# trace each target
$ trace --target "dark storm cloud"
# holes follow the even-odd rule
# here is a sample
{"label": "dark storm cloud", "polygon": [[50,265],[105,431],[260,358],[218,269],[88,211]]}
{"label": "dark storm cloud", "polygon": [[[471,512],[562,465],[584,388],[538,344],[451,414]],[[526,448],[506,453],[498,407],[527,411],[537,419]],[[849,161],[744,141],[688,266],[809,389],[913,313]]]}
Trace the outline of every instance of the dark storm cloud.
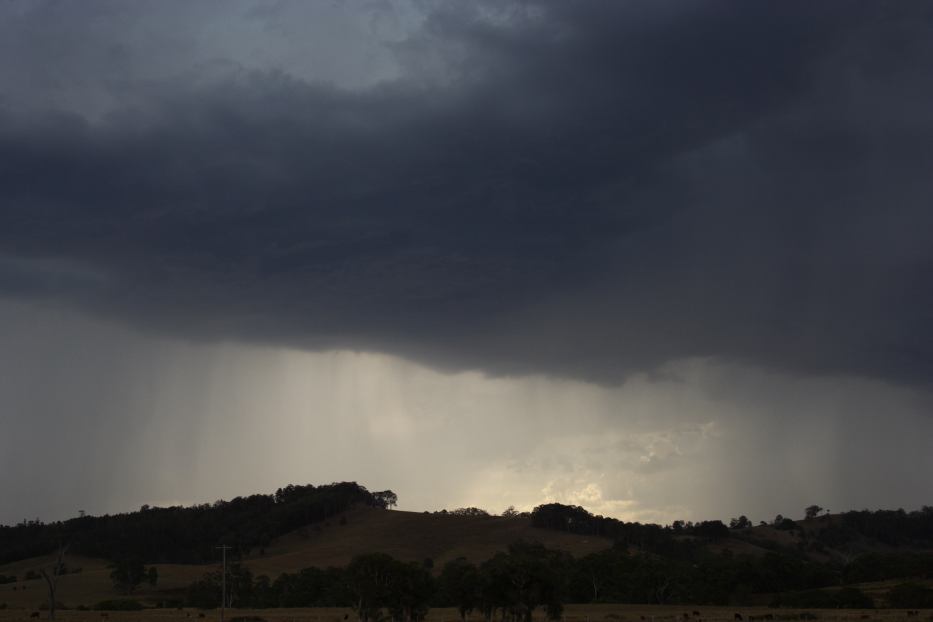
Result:
{"label": "dark storm cloud", "polygon": [[[62,299],[136,325],[193,336],[272,340],[301,346],[379,349],[451,367],[473,366],[494,372],[544,372],[608,380],[682,356],[722,356],[800,371],[864,374],[913,382],[933,372],[931,213],[926,205],[933,189],[932,109],[933,27],[929,6],[919,3],[595,2],[434,5],[415,34],[391,46],[402,69],[400,77],[354,90],[306,80],[286,70],[225,72],[204,81],[183,73],[159,80],[106,87],[128,90],[99,118],[88,118],[61,96],[52,108],[40,97],[0,116],[0,255],[0,286],[7,295]],[[92,54],[71,78],[104,84],[111,67]],[[113,52],[137,58],[160,54],[158,48]],[[29,37],[23,31],[21,53],[28,67]],[[42,30],[42,21],[23,19],[21,28]]]}

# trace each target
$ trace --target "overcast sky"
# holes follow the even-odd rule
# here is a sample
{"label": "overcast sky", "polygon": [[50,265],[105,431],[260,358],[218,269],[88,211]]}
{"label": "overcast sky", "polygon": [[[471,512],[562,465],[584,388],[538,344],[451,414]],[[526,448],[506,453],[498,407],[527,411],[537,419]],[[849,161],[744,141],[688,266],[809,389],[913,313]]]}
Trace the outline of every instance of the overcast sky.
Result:
{"label": "overcast sky", "polygon": [[403,510],[477,505],[493,511],[557,500],[628,520],[795,516],[813,502],[835,510],[919,506],[933,502],[933,209],[933,6],[926,2],[581,1],[221,0],[12,0],[0,8],[0,523],[229,498],[292,484],[350,480],[398,492]]}

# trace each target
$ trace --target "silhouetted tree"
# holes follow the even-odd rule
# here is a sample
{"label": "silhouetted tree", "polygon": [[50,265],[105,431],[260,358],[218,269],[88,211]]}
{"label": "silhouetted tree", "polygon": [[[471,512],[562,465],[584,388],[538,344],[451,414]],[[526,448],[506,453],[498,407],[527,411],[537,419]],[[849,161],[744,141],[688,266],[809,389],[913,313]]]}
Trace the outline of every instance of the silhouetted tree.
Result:
{"label": "silhouetted tree", "polygon": [[375,621],[379,619],[379,612],[388,594],[394,561],[390,556],[383,553],[375,553],[355,557],[346,569],[346,579],[348,588],[353,598],[351,607],[356,613],[360,622]]}
{"label": "silhouetted tree", "polygon": [[489,516],[489,513],[487,511],[480,508],[472,507],[465,507],[461,508],[457,508],[449,511],[448,514],[455,516]]}
{"label": "silhouetted tree", "polygon": [[476,566],[462,557],[453,560],[445,564],[438,581],[439,590],[444,603],[452,605],[457,609],[463,621],[478,605],[480,598],[480,589],[481,585],[479,572]]}
{"label": "silhouetted tree", "polygon": [[562,599],[564,588],[564,578],[560,569],[570,567],[572,560],[568,555],[550,551],[538,543],[517,542],[509,548],[508,553],[499,553],[480,567],[485,577],[484,613],[488,620],[490,608],[500,608],[511,613],[518,622],[531,622],[534,611],[541,606],[545,607],[550,618],[559,618],[563,610]]}
{"label": "silhouetted tree", "polygon": [[745,516],[743,515],[737,518],[733,518],[730,522],[730,529],[743,529],[751,527],[753,523]]}
{"label": "silhouetted tree", "polygon": [[692,531],[696,536],[708,539],[713,540],[729,537],[729,529],[725,524],[718,520],[702,521],[697,523],[693,526]]}
{"label": "silhouetted tree", "polygon": [[68,544],[61,544],[51,568],[41,568],[40,572],[47,585],[49,600],[49,612],[48,617],[50,620],[54,619],[57,601],[56,596],[59,578],[63,573],[64,567],[64,556],[69,546]]}
{"label": "silhouetted tree", "polygon": [[384,605],[388,610],[393,622],[421,622],[425,618],[429,608],[429,603],[435,591],[434,582],[428,570],[418,563],[405,563],[393,560],[391,567],[389,579],[389,587],[384,600]]}
{"label": "silhouetted tree", "polygon": [[[141,559],[137,557],[127,557],[119,560],[111,565],[112,570],[110,576],[112,582],[115,589],[122,594],[130,594],[145,580],[150,580],[150,575]],[[151,575],[153,579],[157,580],[157,571],[155,575]]]}
{"label": "silhouetted tree", "polygon": [[610,549],[599,553],[589,554],[576,562],[576,578],[582,583],[586,585],[590,592],[591,602],[600,602],[602,588],[612,574],[616,553]]}
{"label": "silhouetted tree", "polygon": [[398,498],[396,494],[390,490],[375,492],[372,493],[373,500],[373,504],[384,509],[390,509],[396,506]]}

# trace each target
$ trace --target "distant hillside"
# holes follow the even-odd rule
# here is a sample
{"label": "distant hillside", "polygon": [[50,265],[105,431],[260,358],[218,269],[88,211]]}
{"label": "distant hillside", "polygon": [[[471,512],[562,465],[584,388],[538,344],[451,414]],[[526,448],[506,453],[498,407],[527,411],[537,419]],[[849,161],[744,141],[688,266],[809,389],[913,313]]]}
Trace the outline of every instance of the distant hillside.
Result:
{"label": "distant hillside", "polygon": [[683,549],[698,546],[715,551],[729,550],[738,554],[760,554],[778,551],[803,556],[816,561],[836,561],[847,563],[859,555],[871,553],[933,552],[933,506],[924,506],[920,511],[888,510],[871,511],[867,510],[820,515],[816,512],[806,519],[797,521],[779,516],[773,523],[754,525],[745,517],[732,520],[729,526],[717,520],[694,523],[677,521],[668,526],[625,522],[613,518],[594,515],[581,507],[553,503],[536,507],[531,514],[533,526],[572,533],[600,535],[628,548],[669,556],[682,553]]}
{"label": "distant hillside", "polygon": [[67,543],[72,554],[116,560],[130,558],[152,563],[205,563],[216,558],[215,545],[222,542],[232,546],[235,555],[244,555],[297,528],[322,521],[357,506],[385,508],[395,505],[396,497],[391,491],[371,492],[353,481],[320,486],[286,486],[269,495],[258,494],[231,500],[185,507],[178,506],[165,508],[144,506],[139,511],[114,515],[88,516],[47,524],[35,521],[0,528],[0,563],[44,555]]}
{"label": "distant hillside", "polygon": [[[545,532],[598,538],[632,550],[669,556],[682,554],[684,549],[699,546],[715,551],[730,550],[735,553],[760,554],[769,551],[791,551],[821,562],[836,559],[844,562],[864,552],[933,551],[933,507],[925,506],[921,511],[861,511],[811,517],[797,522],[787,518],[756,526],[742,516],[728,526],[717,520],[693,523],[677,521],[668,526],[635,523],[594,515],[581,507],[554,503],[538,506],[534,511],[504,522],[486,515],[455,517],[474,520],[450,521],[454,517],[394,512],[390,518],[363,510],[394,507],[397,498],[392,491],[371,492],[353,481],[326,485],[285,486],[272,494],[260,494],[207,504],[162,508],[145,506],[138,511],[114,515],[82,517],[48,524],[32,521],[13,526],[0,526],[0,564],[49,554],[66,542],[72,555],[113,560],[138,559],[147,564],[200,564],[216,560],[215,546],[221,542],[231,546],[233,558],[255,558],[262,553],[295,548],[311,550],[326,563],[340,563],[348,559],[313,537],[334,522],[334,517],[352,511],[382,518],[364,520],[365,528],[354,524],[344,531],[372,550],[396,550],[399,558],[440,556],[459,545],[463,551],[474,550],[480,541],[500,546],[504,537],[521,538],[524,529],[534,527],[539,537]],[[451,525],[471,525],[463,531],[452,534]],[[417,544],[407,545],[412,532],[418,532]]]}
{"label": "distant hillside", "polygon": [[422,562],[429,558],[437,568],[448,561],[460,557],[476,562],[488,559],[517,540],[535,540],[549,548],[568,552],[575,556],[581,556],[609,548],[613,542],[605,537],[565,533],[533,527],[530,517],[462,516],[358,508],[335,520],[290,533],[265,549],[265,555],[252,554],[243,560],[255,573],[274,576],[279,573],[309,567],[345,566],[356,555],[382,551],[402,561]]}
{"label": "distant hillside", "polygon": [[[354,482],[319,486],[287,486],[270,495],[258,495],[191,507],[153,508],[113,516],[85,517],[49,524],[34,522],[0,528],[0,602],[13,607],[37,607],[47,595],[37,570],[53,566],[53,552],[61,543],[69,544],[57,599],[68,605],[88,605],[118,597],[111,578],[112,563],[154,566],[159,575],[156,586],[140,585],[132,596],[146,602],[217,602],[219,543],[231,545],[228,559],[245,582],[239,597],[258,606],[296,606],[343,602],[320,583],[338,586],[354,560],[380,553],[430,576],[442,586],[445,565],[494,570],[517,542],[537,542],[545,548],[524,549],[514,559],[538,555],[552,563],[570,602],[587,602],[591,599],[633,603],[772,604],[794,607],[860,607],[893,602],[916,607],[933,598],[933,508],[926,506],[920,511],[861,511],[830,515],[811,512],[805,521],[782,518],[755,526],[743,516],[726,525],[717,520],[694,523],[677,521],[667,526],[626,522],[593,514],[578,506],[545,503],[529,513],[490,516],[478,510],[428,513],[394,511],[395,496],[391,491],[371,492]],[[194,583],[202,586],[203,601],[192,600]],[[442,603],[445,592],[440,586],[435,595]]]}
{"label": "distant hillside", "polygon": [[[377,552],[386,553],[400,560],[422,563],[427,559],[437,571],[448,561],[461,557],[480,563],[518,540],[538,541],[551,549],[565,551],[578,557],[608,549],[613,541],[603,537],[571,534],[533,527],[530,517],[463,516],[407,512],[360,506],[325,520],[310,524],[282,536],[262,549],[255,549],[240,561],[256,575],[266,575],[274,578],[283,573],[294,573],[308,567],[346,566],[355,556]],[[73,606],[121,597],[112,586],[107,559],[67,556],[66,565],[81,572],[66,575],[61,579],[59,600]],[[133,596],[147,602],[183,595],[185,588],[208,572],[219,568],[217,563],[205,564],[156,564],[160,579],[154,590],[143,585]],[[12,607],[38,607],[46,597],[44,581],[38,578],[0,586],[0,600]],[[22,578],[29,571],[51,564],[52,556],[41,556],[0,565],[0,574]]]}

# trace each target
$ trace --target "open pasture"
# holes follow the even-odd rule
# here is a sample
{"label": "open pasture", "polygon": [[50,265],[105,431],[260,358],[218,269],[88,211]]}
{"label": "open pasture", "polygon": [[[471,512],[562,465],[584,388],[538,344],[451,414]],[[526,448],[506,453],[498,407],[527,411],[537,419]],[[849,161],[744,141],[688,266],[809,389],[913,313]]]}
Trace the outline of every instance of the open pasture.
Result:
{"label": "open pasture", "polygon": [[[675,605],[667,606],[653,605],[592,604],[588,605],[567,605],[562,622],[714,622],[736,622],[739,613],[743,622],[759,621],[823,620],[828,622],[857,621],[933,621],[933,610],[919,610],[914,614],[906,610],[884,609],[876,610],[776,609],[748,607],[715,607]],[[63,622],[220,622],[220,610],[201,611],[194,609],[149,609],[135,612],[112,611],[108,612],[65,610],[56,612],[56,620]],[[238,618],[249,618],[248,622],[259,622],[257,618],[270,622],[356,622],[356,617],[352,610],[341,608],[314,608],[284,609],[259,610],[227,609],[225,622],[231,622]],[[429,612],[426,622],[460,622],[457,610],[449,608],[436,608]],[[34,611],[23,609],[0,610],[0,622],[17,622],[33,619]],[[548,622],[542,610],[535,615],[534,622]],[[483,622],[483,617],[475,613],[467,618],[469,622]],[[46,620],[47,612],[39,611],[39,620]]]}

